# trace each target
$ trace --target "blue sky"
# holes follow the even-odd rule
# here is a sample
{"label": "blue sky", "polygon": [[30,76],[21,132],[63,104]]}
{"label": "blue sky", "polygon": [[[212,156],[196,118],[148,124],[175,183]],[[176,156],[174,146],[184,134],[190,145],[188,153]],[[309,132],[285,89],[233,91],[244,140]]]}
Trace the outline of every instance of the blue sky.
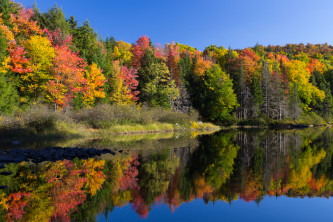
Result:
{"label": "blue sky", "polygon": [[[37,0],[37,5],[41,11],[45,11],[55,4],[62,7],[66,17],[73,16],[81,22],[88,19],[95,30],[104,38],[108,35],[113,36],[118,40],[122,40],[131,43],[135,42],[141,35],[148,35],[154,43],[163,43],[174,41],[193,46],[201,50],[212,44],[225,47],[242,48],[253,46],[258,42],[264,45],[283,45],[287,43],[328,43],[333,45],[333,18],[332,14],[333,4],[332,0],[226,0],[117,0]],[[21,3],[26,7],[32,7],[34,0],[14,0]]]}

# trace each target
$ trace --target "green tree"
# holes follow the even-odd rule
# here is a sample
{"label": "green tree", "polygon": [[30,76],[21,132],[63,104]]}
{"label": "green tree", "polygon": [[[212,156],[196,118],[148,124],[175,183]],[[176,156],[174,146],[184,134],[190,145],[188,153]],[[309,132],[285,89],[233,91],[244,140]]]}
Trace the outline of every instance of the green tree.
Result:
{"label": "green tree", "polygon": [[13,111],[13,108],[19,104],[19,97],[18,92],[15,86],[13,85],[12,80],[9,79],[9,78],[2,74],[0,74],[0,113],[9,114]]}
{"label": "green tree", "polygon": [[233,89],[233,84],[231,80],[228,75],[224,72],[222,70],[219,65],[214,65],[209,69],[207,70],[204,79],[204,89],[206,93],[206,98],[202,101],[205,103],[204,108],[201,112],[204,117],[212,121],[224,124],[232,120],[232,116],[231,114],[234,109],[238,107],[237,99]]}
{"label": "green tree", "polygon": [[146,82],[145,86],[142,90],[142,94],[143,94],[145,99],[150,105],[155,106],[160,106],[166,108],[170,108],[171,104],[169,99],[178,97],[179,93],[178,89],[176,87],[174,80],[171,80],[170,73],[165,63],[152,63],[148,69],[148,73],[151,78],[148,79],[151,81]]}
{"label": "green tree", "polygon": [[0,13],[2,14],[2,18],[4,22],[5,25],[9,27],[12,27],[12,23],[10,22],[11,14],[12,13],[16,14],[21,7],[18,3],[13,2],[9,0],[0,0]]}
{"label": "green tree", "polygon": [[325,98],[322,103],[317,103],[314,107],[315,109],[318,113],[319,114],[325,117],[328,117],[332,115],[333,111],[333,99],[330,87],[330,83],[326,81],[326,80],[323,75],[319,72],[318,71],[314,71],[311,76],[311,83],[319,89],[325,92]]}
{"label": "green tree", "polygon": [[253,103],[252,107],[253,116],[256,117],[260,112],[260,111],[259,107],[262,105],[263,101],[263,94],[262,90],[260,86],[260,80],[258,76],[257,75],[253,75],[252,77],[252,81],[250,86],[251,92],[251,93],[253,96]]}
{"label": "green tree", "polygon": [[60,29],[63,36],[64,37],[70,34],[70,28],[69,24],[66,19],[64,14],[62,8],[59,8],[56,4],[55,6],[50,8],[47,12],[41,14],[38,9],[36,5],[34,5],[34,13],[35,11],[34,19],[38,21],[38,25],[43,29],[46,28],[50,31],[55,31],[59,29]]}

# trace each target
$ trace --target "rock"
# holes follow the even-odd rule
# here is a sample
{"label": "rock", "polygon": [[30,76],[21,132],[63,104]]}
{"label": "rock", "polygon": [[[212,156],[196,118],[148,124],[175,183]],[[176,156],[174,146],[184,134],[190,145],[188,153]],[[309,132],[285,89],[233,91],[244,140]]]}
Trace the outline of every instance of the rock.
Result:
{"label": "rock", "polygon": [[[49,161],[53,162],[66,159],[68,160],[72,160],[77,157],[82,159],[86,159],[102,155],[100,154],[110,153],[114,156],[116,153],[108,149],[103,149],[103,150],[92,148],[86,149],[88,148],[82,148],[74,147],[76,148],[64,147],[66,148],[58,147],[48,147],[46,148],[37,150],[33,149],[14,149],[10,150],[2,155],[0,155],[0,163],[19,163],[23,161],[30,161],[30,160],[34,163],[40,163],[45,161]],[[1,164],[0,167],[1,170]]]}

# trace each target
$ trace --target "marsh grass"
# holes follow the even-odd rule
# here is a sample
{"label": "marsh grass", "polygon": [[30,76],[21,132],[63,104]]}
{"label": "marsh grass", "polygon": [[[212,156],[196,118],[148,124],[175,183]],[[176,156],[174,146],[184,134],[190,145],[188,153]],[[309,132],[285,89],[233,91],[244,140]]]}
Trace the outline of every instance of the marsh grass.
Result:
{"label": "marsh grass", "polygon": [[103,105],[99,105],[90,109],[87,108],[76,111],[56,112],[48,106],[39,104],[31,107],[25,110],[16,110],[9,116],[0,116],[0,134],[3,140],[10,140],[18,138],[32,137],[38,139],[75,138],[86,137],[95,138],[109,136],[115,134],[139,134],[164,133],[179,131],[218,130],[218,127],[208,123],[197,123],[198,119],[198,113],[193,110],[188,114],[185,114],[160,108],[141,107],[135,106]]}

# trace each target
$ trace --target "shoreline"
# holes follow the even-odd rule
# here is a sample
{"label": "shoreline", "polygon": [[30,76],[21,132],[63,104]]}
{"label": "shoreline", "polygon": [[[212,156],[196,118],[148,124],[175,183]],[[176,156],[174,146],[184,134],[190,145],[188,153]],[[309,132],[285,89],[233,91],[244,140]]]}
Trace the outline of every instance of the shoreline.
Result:
{"label": "shoreline", "polygon": [[212,133],[216,132],[222,129],[222,127],[209,123],[199,123],[184,125],[157,122],[149,124],[137,124],[117,125],[107,128],[102,128],[96,129],[82,125],[82,124],[59,122],[52,128],[41,131],[37,131],[33,129],[29,128],[0,129],[0,134],[1,136],[0,143],[7,143],[11,141],[29,140],[58,139],[90,138],[106,138],[112,136],[141,135],[150,135],[168,133],[176,133],[176,132],[201,134]]}

